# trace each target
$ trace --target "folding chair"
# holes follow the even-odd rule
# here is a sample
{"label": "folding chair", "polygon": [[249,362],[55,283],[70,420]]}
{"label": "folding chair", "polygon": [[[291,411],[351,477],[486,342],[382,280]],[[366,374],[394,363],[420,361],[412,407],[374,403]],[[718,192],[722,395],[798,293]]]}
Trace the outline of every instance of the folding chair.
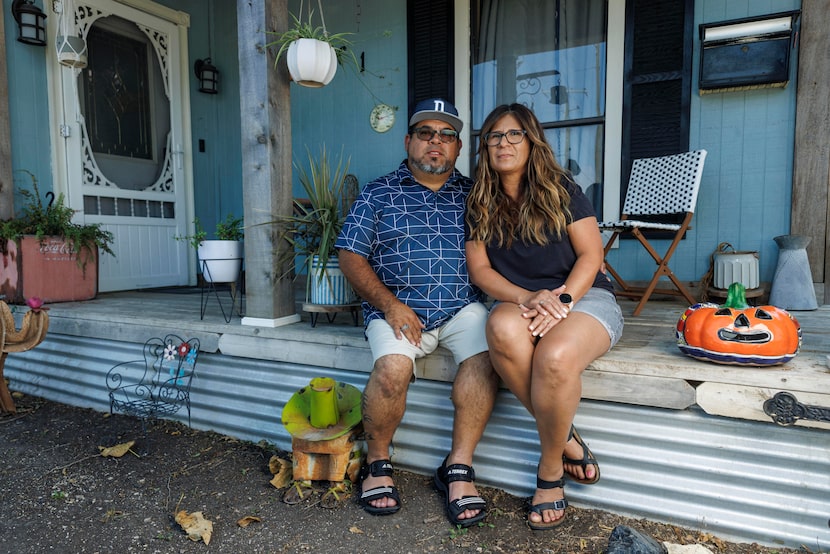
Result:
{"label": "folding chair", "polygon": [[[707,150],[698,150],[680,154],[662,157],[638,159],[634,161],[620,221],[599,222],[601,231],[613,231],[604,249],[606,257],[618,237],[626,233],[633,235],[648,252],[657,264],[657,268],[646,287],[633,286],[626,282],[606,260],[607,271],[612,275],[620,289],[617,295],[641,299],[632,314],[638,316],[653,293],[682,296],[691,304],[697,302],[668,266],[669,262],[690,224],[696,204],[704,163],[707,154]],[[662,256],[643,234],[645,230],[667,231],[675,234],[669,247]],[[675,289],[657,289],[660,277],[668,277]]]}

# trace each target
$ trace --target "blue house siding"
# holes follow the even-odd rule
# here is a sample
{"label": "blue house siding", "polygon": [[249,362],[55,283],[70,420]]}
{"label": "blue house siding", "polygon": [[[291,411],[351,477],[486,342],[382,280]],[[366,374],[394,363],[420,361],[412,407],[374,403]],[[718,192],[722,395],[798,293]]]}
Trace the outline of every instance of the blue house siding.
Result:
{"label": "blue house siding", "polygon": [[[213,230],[217,221],[223,219],[228,213],[243,216],[240,104],[240,81],[238,67],[236,4],[235,0],[163,0],[158,3],[190,14],[190,27],[188,35],[189,73],[195,209],[195,214],[207,231]],[[194,60],[210,57],[220,73],[218,95],[206,94],[198,91],[199,85],[193,69]],[[199,150],[200,140],[204,141],[204,153]],[[263,32],[263,42],[267,39]]]}
{"label": "blue house siding", "polygon": [[[356,33],[350,39],[353,43],[353,51],[359,61],[364,54],[365,72],[359,73],[351,67],[339,67],[333,81],[323,88],[314,89],[291,84],[292,139],[294,158],[304,165],[307,161],[306,148],[315,154],[324,143],[331,152],[339,153],[342,145],[344,155],[351,158],[350,173],[356,175],[361,185],[395,168],[405,156],[403,144],[407,128],[407,110],[406,3],[377,0],[366,0],[361,3],[360,13],[356,13],[354,5],[346,2],[329,2],[324,5],[326,26],[331,33],[345,32]],[[369,114],[373,107],[380,102],[397,107],[397,119],[391,130],[381,134],[373,131],[369,124]],[[305,196],[294,174],[294,196]],[[289,2],[290,8],[295,14],[300,2]],[[319,25],[316,12],[314,22]]]}
{"label": "blue house siding", "polygon": [[[21,170],[29,171],[36,176],[41,194],[52,190],[52,178],[47,79],[45,52],[44,48],[32,46],[17,42],[17,26],[10,10],[12,0],[2,0],[2,7],[5,13],[4,24],[6,43],[11,141],[12,169],[12,177],[15,188],[31,189],[31,178]],[[17,208],[20,202],[19,197],[14,200]]]}
{"label": "blue house siding", "polygon": [[[691,113],[690,149],[704,148],[708,151],[693,227],[679,247],[670,264],[681,280],[698,281],[709,268],[710,256],[720,242],[729,242],[738,250],[758,251],[760,255],[760,279],[770,282],[776,266],[778,251],[772,237],[789,233],[793,163],[797,62],[797,50],[792,52],[788,87],[698,95],[698,71],[700,60],[700,42],[696,32],[700,24],[800,9],[800,2],[787,0],[751,1],[697,0],[695,4],[695,37]],[[609,256],[609,260],[622,274],[635,280],[647,280],[653,273],[654,263],[645,251],[632,241],[625,241]],[[657,242],[667,247],[666,240]]]}

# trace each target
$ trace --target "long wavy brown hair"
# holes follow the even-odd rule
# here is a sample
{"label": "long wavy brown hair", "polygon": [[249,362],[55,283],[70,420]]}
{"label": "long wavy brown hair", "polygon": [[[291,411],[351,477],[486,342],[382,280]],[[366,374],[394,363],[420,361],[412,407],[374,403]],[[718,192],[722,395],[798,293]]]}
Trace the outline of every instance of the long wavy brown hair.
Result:
{"label": "long wavy brown hair", "polygon": [[[544,245],[552,233],[559,237],[563,236],[570,217],[570,197],[562,182],[569,178],[566,172],[557,162],[539,121],[530,109],[520,103],[499,105],[486,118],[482,127],[478,149],[478,163],[475,183],[467,200],[466,222],[470,229],[472,239],[501,247],[509,247],[518,236],[526,243]],[[490,151],[483,138],[504,115],[512,114],[527,132],[524,140],[530,141],[530,152],[519,200],[515,202],[503,191],[498,173],[490,166]]]}

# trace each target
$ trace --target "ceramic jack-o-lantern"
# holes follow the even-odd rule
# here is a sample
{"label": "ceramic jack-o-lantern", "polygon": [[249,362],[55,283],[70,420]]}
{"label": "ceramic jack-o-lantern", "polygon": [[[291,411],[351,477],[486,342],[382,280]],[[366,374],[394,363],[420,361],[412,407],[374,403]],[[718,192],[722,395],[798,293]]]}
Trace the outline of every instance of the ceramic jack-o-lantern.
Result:
{"label": "ceramic jack-o-lantern", "polygon": [[745,287],[740,283],[731,283],[726,301],[723,305],[700,303],[689,307],[677,322],[676,335],[678,346],[682,352],[694,358],[725,364],[755,366],[764,366],[786,363],[797,355],[801,345],[802,333],[798,322],[788,311],[769,305],[754,307],[747,304],[745,297]]}

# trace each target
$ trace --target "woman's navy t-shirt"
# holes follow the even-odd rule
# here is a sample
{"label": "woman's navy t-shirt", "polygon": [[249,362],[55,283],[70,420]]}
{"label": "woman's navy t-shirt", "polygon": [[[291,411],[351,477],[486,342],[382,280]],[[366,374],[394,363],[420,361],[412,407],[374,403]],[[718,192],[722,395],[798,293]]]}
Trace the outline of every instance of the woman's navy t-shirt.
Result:
{"label": "woman's navy t-shirt", "polygon": [[[576,261],[576,255],[566,231],[560,239],[552,232],[547,245],[527,244],[516,236],[510,248],[487,245],[486,250],[492,267],[507,279],[516,285],[528,290],[554,289],[564,284]],[[578,185],[566,179],[563,183],[571,198],[569,208],[571,216],[568,223],[588,217],[595,217],[595,213],[591,204]],[[597,272],[593,286],[613,292],[613,285],[602,272]],[[469,230],[466,237],[469,239]]]}

